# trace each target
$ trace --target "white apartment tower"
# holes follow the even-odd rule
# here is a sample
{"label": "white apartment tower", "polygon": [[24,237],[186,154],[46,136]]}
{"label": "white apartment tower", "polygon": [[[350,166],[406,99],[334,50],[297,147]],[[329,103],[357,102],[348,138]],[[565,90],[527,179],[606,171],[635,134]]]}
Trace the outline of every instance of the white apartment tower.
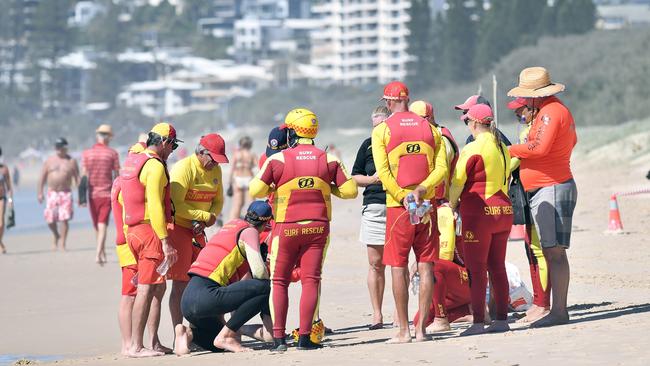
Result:
{"label": "white apartment tower", "polygon": [[393,80],[404,79],[407,74],[406,66],[411,57],[407,53],[407,42],[410,0],[318,0],[312,6],[312,14],[322,22],[322,27],[312,33],[312,46],[311,61],[313,65],[318,67],[328,79],[344,84],[383,83]]}

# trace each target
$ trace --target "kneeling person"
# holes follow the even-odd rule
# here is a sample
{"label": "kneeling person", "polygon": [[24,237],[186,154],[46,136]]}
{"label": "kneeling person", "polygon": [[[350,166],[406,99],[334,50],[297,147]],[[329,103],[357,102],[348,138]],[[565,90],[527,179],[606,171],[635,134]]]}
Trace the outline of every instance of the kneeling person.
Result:
{"label": "kneeling person", "polygon": [[[209,241],[189,270],[190,281],[182,296],[181,307],[183,315],[191,324],[189,331],[182,324],[176,325],[176,354],[189,354],[188,344],[192,341],[203,348],[215,352],[226,351],[239,352],[250,350],[239,343],[238,331],[248,321],[260,312],[267,330],[272,328],[268,303],[270,291],[269,273],[265,263],[266,250],[265,245],[260,245],[259,236],[272,216],[271,208],[267,202],[255,201],[249,207],[244,220],[235,219],[225,224],[221,230]],[[234,312],[224,325],[223,314]],[[262,330],[261,336],[270,340],[270,334]]]}

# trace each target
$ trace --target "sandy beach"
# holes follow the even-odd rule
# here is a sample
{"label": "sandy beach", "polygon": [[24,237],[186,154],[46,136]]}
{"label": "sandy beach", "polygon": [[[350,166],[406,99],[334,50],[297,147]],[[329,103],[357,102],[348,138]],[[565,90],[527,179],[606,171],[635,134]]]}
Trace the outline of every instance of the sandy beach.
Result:
{"label": "sandy beach", "polygon": [[[512,324],[513,331],[501,334],[459,338],[458,334],[465,324],[454,325],[452,332],[435,335],[433,341],[403,345],[387,345],[383,342],[394,334],[394,329],[367,331],[371,311],[365,279],[367,269],[365,249],[358,241],[360,199],[348,202],[335,201],[331,244],[324,270],[321,313],[326,325],[335,330],[335,335],[328,337],[323,351],[299,352],[292,348],[284,354],[271,354],[259,343],[251,343],[259,351],[243,354],[221,354],[199,353],[179,358],[173,355],[145,360],[128,359],[119,355],[119,332],[116,319],[120,290],[120,273],[113,250],[113,230],[109,234],[109,263],[102,268],[94,263],[94,236],[91,227],[73,230],[70,235],[68,253],[50,252],[51,238],[48,232],[10,234],[4,239],[10,254],[0,257],[0,320],[2,332],[0,336],[0,364],[11,364],[18,358],[68,365],[197,365],[208,364],[247,365],[258,362],[265,365],[386,365],[403,364],[550,365],[555,364],[578,365],[647,365],[650,361],[650,338],[647,330],[650,326],[650,240],[647,235],[650,222],[650,195],[624,197],[619,200],[626,235],[606,236],[609,197],[612,192],[647,186],[647,164],[618,162],[577,153],[574,157],[574,173],[580,191],[569,258],[572,268],[572,279],[569,296],[571,324],[547,329],[531,330],[518,324]],[[508,248],[508,260],[517,265],[525,282],[531,285],[522,241],[511,241]],[[172,345],[171,321],[165,303],[160,332],[164,345]],[[299,286],[292,285],[288,329],[297,326],[297,298]],[[384,309],[385,321],[390,323],[393,309],[391,292],[387,290]],[[411,310],[416,307],[412,297]]]}

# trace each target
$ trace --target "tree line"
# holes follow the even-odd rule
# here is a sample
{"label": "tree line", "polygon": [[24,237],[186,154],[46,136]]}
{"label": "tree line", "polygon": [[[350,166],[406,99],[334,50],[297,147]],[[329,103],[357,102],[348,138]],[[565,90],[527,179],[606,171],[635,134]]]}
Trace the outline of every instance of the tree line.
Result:
{"label": "tree line", "polygon": [[[473,80],[488,70],[502,58],[518,47],[536,44],[537,40],[544,36],[559,36],[585,33],[593,30],[596,19],[596,8],[592,0],[489,0],[446,0],[446,11],[432,15],[428,0],[412,0],[409,11],[411,19],[409,23],[408,52],[414,57],[409,67],[409,82],[415,89]],[[551,55],[553,50],[547,50]]]}

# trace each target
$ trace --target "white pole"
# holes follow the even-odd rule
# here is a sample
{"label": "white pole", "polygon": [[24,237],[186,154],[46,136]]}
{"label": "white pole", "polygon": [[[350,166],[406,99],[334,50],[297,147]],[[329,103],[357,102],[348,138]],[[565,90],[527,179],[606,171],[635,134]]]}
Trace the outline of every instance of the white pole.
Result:
{"label": "white pole", "polygon": [[497,75],[493,74],[493,103],[494,109],[493,107],[495,127],[496,125],[498,128],[498,110],[497,89],[497,81],[496,76]]}

